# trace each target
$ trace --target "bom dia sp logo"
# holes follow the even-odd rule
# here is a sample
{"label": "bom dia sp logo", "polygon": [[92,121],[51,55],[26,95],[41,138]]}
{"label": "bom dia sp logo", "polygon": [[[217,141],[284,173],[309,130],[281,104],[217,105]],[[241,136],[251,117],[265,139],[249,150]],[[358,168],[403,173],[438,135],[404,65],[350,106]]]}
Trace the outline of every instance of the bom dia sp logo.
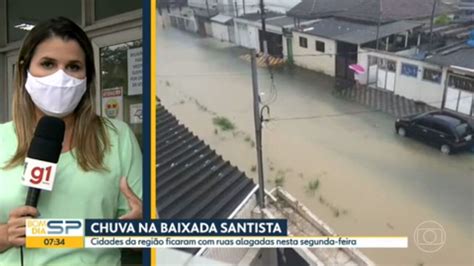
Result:
{"label": "bom dia sp logo", "polygon": [[27,236],[84,236],[84,223],[82,220],[72,219],[27,219],[26,226]]}

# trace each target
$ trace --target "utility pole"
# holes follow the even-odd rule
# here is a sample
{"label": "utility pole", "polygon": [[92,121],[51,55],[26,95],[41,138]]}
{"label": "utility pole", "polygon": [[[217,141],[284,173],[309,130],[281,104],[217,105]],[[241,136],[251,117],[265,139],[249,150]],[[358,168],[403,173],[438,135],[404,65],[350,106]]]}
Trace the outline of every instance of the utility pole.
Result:
{"label": "utility pole", "polygon": [[[382,6],[381,1],[383,0],[378,0],[378,17],[377,21],[376,38],[376,46],[375,50],[378,51],[379,49],[380,28],[381,24],[382,14]],[[376,64],[375,83],[375,87],[378,88],[378,84],[379,66],[379,59],[377,56],[376,60],[377,60]],[[368,81],[370,78],[368,74],[368,76]],[[369,62],[369,66],[370,68],[370,64]]]}
{"label": "utility pole", "polygon": [[430,24],[430,38],[429,47],[429,51],[430,53],[433,47],[433,31],[435,15],[438,2],[438,0],[433,0],[433,5],[431,17]]}
{"label": "utility pole", "polygon": [[256,146],[257,158],[257,166],[258,176],[259,190],[258,195],[259,205],[261,209],[265,209],[265,200],[264,177],[263,168],[262,145],[262,125],[260,109],[260,102],[258,90],[257,63],[256,65],[256,53],[255,49],[251,49],[251,64],[252,74],[253,96],[254,119],[255,125]]}
{"label": "utility pole", "polygon": [[265,13],[264,4],[264,0],[260,0],[261,17],[262,29],[263,47],[264,52],[264,56],[267,58],[268,52],[267,40],[266,35],[266,28]]}
{"label": "utility pole", "polygon": [[444,83],[443,94],[442,98],[441,107],[440,109],[443,111],[445,109],[446,101],[447,92],[449,84],[449,80],[451,76],[450,70],[448,69],[446,76],[445,82]]}
{"label": "utility pole", "polygon": [[381,22],[382,12],[382,8],[381,1],[383,0],[378,0],[378,18],[377,22],[376,37],[376,51],[379,50],[379,46],[380,30]]}
{"label": "utility pole", "polygon": [[245,1],[246,0],[242,0],[243,10],[243,15],[246,15]]}
{"label": "utility pole", "polygon": [[234,2],[235,14],[236,19],[239,15],[238,16],[239,13],[238,6],[237,2]]}
{"label": "utility pole", "polygon": [[210,17],[210,13],[208,0],[205,1],[206,7],[208,18]]}

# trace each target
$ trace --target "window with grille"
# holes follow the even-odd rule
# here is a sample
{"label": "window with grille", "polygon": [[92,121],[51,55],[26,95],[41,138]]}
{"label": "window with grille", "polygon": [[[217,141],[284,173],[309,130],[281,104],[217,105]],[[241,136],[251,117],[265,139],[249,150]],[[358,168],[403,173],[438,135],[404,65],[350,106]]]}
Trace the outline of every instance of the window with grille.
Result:
{"label": "window with grille", "polygon": [[299,43],[300,47],[306,48],[308,47],[307,38],[303,37],[299,37]]}
{"label": "window with grille", "polygon": [[316,41],[316,51],[323,52],[324,54],[325,50],[325,43],[321,41]]}
{"label": "window with grille", "polygon": [[441,83],[441,78],[442,74],[441,72],[436,70],[430,69],[425,68],[423,72],[423,80],[430,81],[430,82]]}

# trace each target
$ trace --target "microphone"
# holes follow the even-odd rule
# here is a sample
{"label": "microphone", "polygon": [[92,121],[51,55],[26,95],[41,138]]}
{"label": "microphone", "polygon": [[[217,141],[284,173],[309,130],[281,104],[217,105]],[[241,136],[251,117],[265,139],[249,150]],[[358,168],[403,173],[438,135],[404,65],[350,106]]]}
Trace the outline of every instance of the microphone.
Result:
{"label": "microphone", "polygon": [[22,179],[22,183],[29,187],[25,204],[27,206],[37,207],[38,202],[41,190],[47,190],[51,191],[53,187],[56,170],[56,165],[59,159],[61,152],[65,129],[65,124],[61,119],[49,116],[43,116],[39,121],[36,127],[25,161],[25,167]]}

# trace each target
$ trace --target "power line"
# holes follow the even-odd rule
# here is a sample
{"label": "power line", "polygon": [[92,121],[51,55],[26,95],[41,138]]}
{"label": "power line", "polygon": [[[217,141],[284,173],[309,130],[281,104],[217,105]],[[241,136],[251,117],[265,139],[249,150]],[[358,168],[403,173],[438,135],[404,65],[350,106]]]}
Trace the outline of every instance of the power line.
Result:
{"label": "power line", "polygon": [[361,111],[357,112],[339,113],[331,114],[317,115],[309,116],[289,117],[284,117],[278,118],[280,117],[265,119],[264,121],[266,122],[279,121],[286,121],[305,120],[309,120],[326,118],[330,118],[348,116],[353,116],[361,114],[373,113],[382,112],[378,110],[371,110],[369,111]]}
{"label": "power line", "polygon": [[[231,72],[227,73],[223,72],[225,73],[197,73],[181,74],[183,73],[177,74],[173,74],[157,75],[158,78],[183,78],[190,77],[188,78],[197,77],[225,77],[240,76],[244,76],[248,77],[248,73],[234,72],[236,73]],[[267,74],[258,74],[261,76],[270,76]]]}
{"label": "power line", "polygon": [[[270,8],[275,7],[282,8],[286,8],[288,7],[282,4],[265,4],[267,8],[264,9],[268,10]],[[246,4],[244,5],[237,2],[237,5],[240,7],[244,7],[242,6],[249,7],[260,7],[260,5],[259,3],[255,4]],[[222,6],[236,6],[233,4],[228,4],[220,3],[212,7],[215,9]],[[281,12],[281,16],[285,16],[285,14]],[[200,7],[195,7],[198,8],[202,8]],[[280,13],[278,12],[273,12],[276,13]]]}
{"label": "power line", "polygon": [[327,53],[309,54],[293,54],[293,57],[310,57],[327,56],[344,56],[351,55],[368,54],[372,52],[370,51],[360,51],[358,52],[338,53]]}
{"label": "power line", "polygon": [[[349,112],[341,113],[327,114],[308,116],[285,117],[278,117],[265,119],[264,122],[269,122],[276,121],[274,122],[283,121],[287,121],[308,120],[331,118],[349,116],[353,116],[363,114],[378,113],[380,112],[385,113],[381,110],[369,110],[367,111]],[[442,102],[443,101],[431,101],[427,102],[424,102],[425,105],[438,104]],[[470,96],[466,96],[464,97],[460,97],[460,99],[465,99],[470,98]]]}

